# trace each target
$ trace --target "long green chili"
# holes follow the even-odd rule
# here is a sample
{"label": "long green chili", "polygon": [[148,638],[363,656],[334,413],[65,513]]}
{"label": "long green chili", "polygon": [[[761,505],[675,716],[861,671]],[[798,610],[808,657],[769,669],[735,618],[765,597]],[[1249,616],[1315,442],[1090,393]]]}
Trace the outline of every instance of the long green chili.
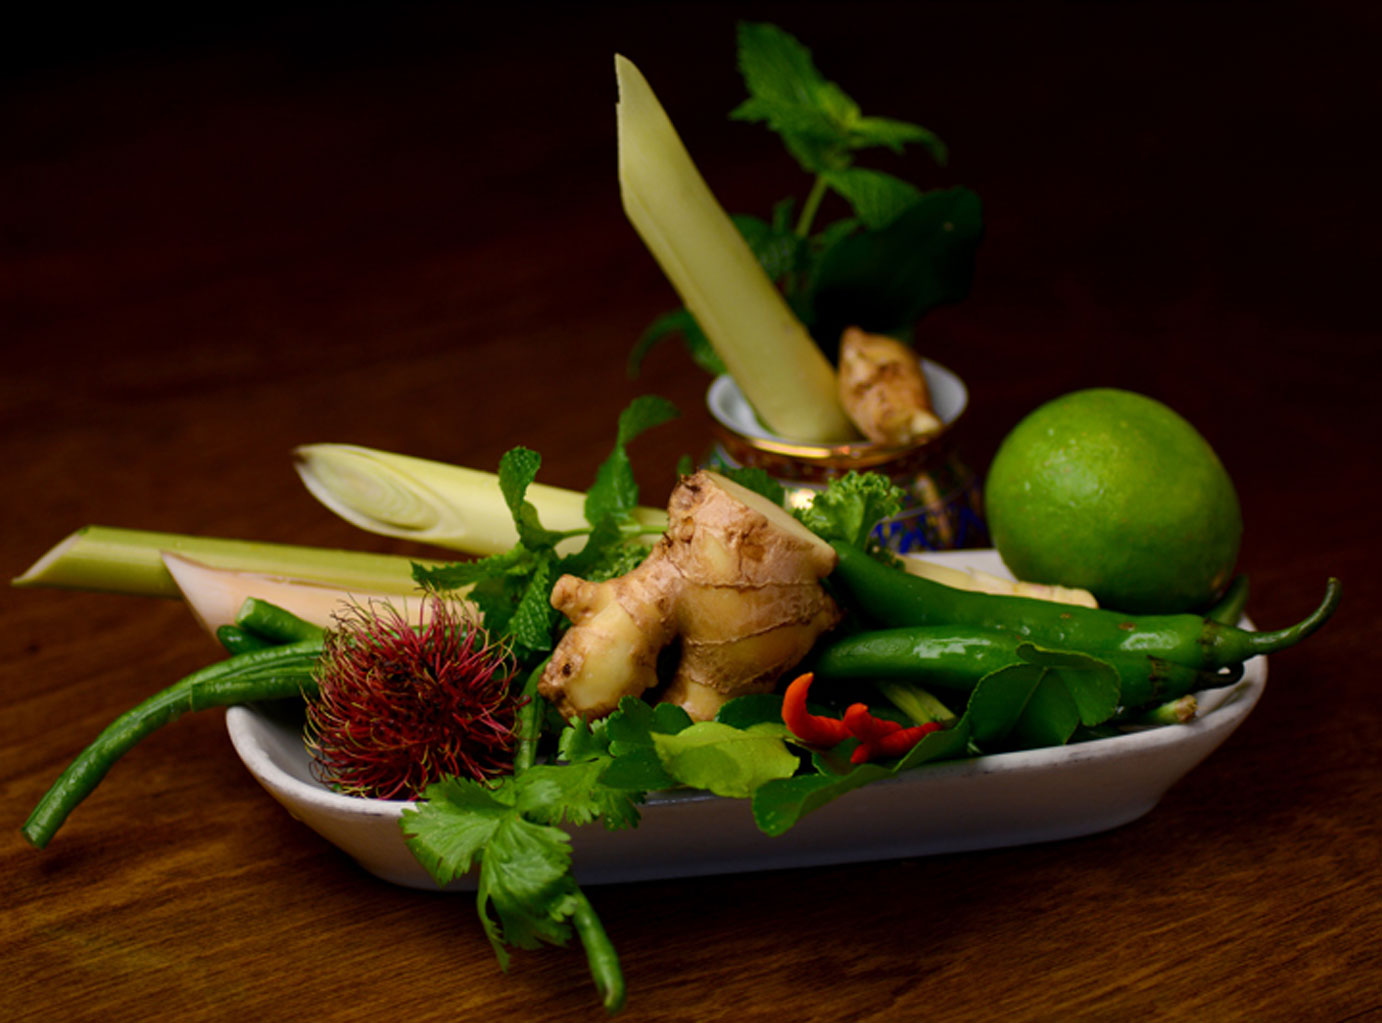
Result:
{"label": "long green chili", "polygon": [[1327,621],[1339,603],[1342,588],[1336,578],[1329,579],[1322,604],[1296,624],[1276,631],[1252,632],[1193,614],[1133,616],[1110,610],[1034,601],[1024,597],[994,595],[961,590],[883,565],[855,546],[833,542],[840,559],[829,580],[843,592],[845,602],[874,624],[883,627],[949,625],[1006,632],[1051,649],[1082,651],[1101,658],[1122,655],[1155,657],[1188,668],[1211,671],[1241,663],[1254,656],[1273,653],[1300,642]]}
{"label": "long green chili", "polygon": [[[858,679],[921,683],[943,689],[970,691],[985,675],[1021,661],[1016,649],[1027,639],[1013,630],[979,629],[953,625],[926,625],[861,632],[822,646],[811,666],[821,679]],[[1084,650],[1111,665],[1119,674],[1122,705],[1131,709],[1205,689],[1234,684],[1242,675],[1241,666],[1210,670],[1185,666],[1147,652]]]}

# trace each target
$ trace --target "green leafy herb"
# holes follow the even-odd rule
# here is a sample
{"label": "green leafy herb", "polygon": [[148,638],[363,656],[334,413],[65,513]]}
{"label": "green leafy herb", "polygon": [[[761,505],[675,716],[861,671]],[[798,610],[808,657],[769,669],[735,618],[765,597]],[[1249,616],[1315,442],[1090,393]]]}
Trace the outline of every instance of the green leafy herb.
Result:
{"label": "green leafy herb", "polygon": [[598,785],[596,765],[535,765],[522,773],[487,784],[450,777],[427,788],[422,802],[404,811],[402,826],[409,848],[438,884],[447,885],[479,865],[478,902],[481,921],[502,966],[508,966],[507,945],[531,950],[544,941],[563,945],[571,935],[568,921],[579,907],[580,893],[570,873],[570,837],[560,824],[584,824],[601,817],[609,827],[626,826],[637,820],[634,796]]}
{"label": "green leafy herb", "polygon": [[[587,492],[584,509],[588,527],[567,532],[544,529],[534,506],[525,497],[541,466],[540,455],[521,446],[504,453],[498,470],[499,484],[518,531],[519,542],[508,551],[477,560],[432,568],[414,566],[414,578],[425,587],[442,591],[471,586],[469,597],[480,609],[490,630],[511,636],[519,663],[530,666],[553,648],[563,621],[550,604],[551,587],[562,574],[569,573],[597,581],[626,573],[644,558],[649,548],[635,541],[644,528],[633,518],[639,491],[626,449],[640,434],[678,415],[672,403],[653,395],[636,398],[620,416],[614,449],[598,469],[595,482]],[[558,544],[584,534],[585,544],[575,553],[558,554]]]}
{"label": "green leafy herb", "polygon": [[1020,662],[992,672],[979,681],[970,697],[966,714],[972,722],[974,741],[987,750],[1034,748],[1067,743],[1079,725],[1096,726],[1110,719],[1118,709],[1121,687],[1116,669],[1100,659],[1080,652],[1047,650],[1025,642],[1016,648]]}
{"label": "green leafy herb", "polygon": [[[984,230],[979,197],[963,186],[928,191],[892,174],[855,164],[859,153],[877,148],[901,155],[908,146],[920,146],[938,166],[947,164],[948,148],[931,130],[911,122],[864,114],[856,101],[817,69],[810,51],[790,34],[771,24],[741,23],[737,31],[738,63],[749,96],[729,114],[735,120],[762,124],[781,138],[786,148],[812,181],[800,208],[790,199],[775,204],[770,220],[740,214],[733,219],[759,262],[828,357],[835,358],[841,333],[848,324],[905,338],[929,309],[963,300],[971,287],[975,258]],[[683,308],[658,318],[644,333],[628,362],[634,374],[649,350],[663,340],[679,335],[697,365],[715,376],[725,371],[691,314]],[[819,227],[816,221],[828,196],[841,200],[849,213]]]}
{"label": "green leafy herb", "polygon": [[860,473],[852,471],[831,482],[826,489],[815,496],[809,506],[794,513],[799,520],[820,537],[829,541],[843,542],[862,548],[875,543],[870,539],[874,526],[900,511],[903,493],[888,477],[878,473]]}

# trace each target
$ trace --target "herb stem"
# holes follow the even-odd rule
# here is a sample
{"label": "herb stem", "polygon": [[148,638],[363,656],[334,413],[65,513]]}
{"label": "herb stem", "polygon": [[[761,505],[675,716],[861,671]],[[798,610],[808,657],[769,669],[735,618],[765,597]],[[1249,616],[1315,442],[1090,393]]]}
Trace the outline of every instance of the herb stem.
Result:
{"label": "herb stem", "polygon": [[815,178],[811,190],[804,203],[795,230],[797,236],[804,239],[808,236],[811,226],[828,189],[827,183],[824,175],[818,174]]}

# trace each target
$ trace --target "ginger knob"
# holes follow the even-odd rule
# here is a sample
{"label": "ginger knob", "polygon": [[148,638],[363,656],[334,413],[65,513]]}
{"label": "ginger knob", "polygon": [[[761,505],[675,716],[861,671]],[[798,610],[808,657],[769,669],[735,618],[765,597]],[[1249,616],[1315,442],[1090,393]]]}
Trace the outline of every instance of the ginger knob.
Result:
{"label": "ginger knob", "polygon": [[943,423],[933,410],[928,386],[915,351],[893,338],[869,333],[857,327],[848,327],[841,336],[838,379],[841,401],[847,413],[862,434],[875,443],[897,446],[912,444],[941,430]]}

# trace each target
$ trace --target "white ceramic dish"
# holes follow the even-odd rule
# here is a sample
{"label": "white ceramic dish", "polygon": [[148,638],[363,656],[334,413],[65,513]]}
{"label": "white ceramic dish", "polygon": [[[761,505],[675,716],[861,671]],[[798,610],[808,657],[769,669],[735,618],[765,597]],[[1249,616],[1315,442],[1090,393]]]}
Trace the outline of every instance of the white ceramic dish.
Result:
{"label": "white ceramic dish", "polygon": [[[1168,789],[1226,740],[1253,708],[1266,685],[1266,658],[1250,660],[1236,685],[1200,694],[1200,715],[1190,724],[1147,729],[1112,738],[1055,748],[1009,753],[927,766],[904,776],[857,790],[808,815],[782,837],[767,837],[755,826],[748,802],[698,794],[653,794],[642,810],[642,822],[636,830],[608,831],[600,824],[574,829],[573,870],[581,884],[594,884],[875,860],[974,850],[1077,837],[1115,828],[1149,812]],[[298,729],[255,708],[230,707],[226,725],[237,753],[260,784],[296,818],[349,855],[372,874],[401,885],[430,889],[436,886],[405,846],[398,823],[406,803],[353,798],[334,793],[314,780]],[[948,564],[1003,574],[1001,563],[993,551],[943,551],[933,557]],[[456,882],[456,888],[474,888],[474,875]]]}

